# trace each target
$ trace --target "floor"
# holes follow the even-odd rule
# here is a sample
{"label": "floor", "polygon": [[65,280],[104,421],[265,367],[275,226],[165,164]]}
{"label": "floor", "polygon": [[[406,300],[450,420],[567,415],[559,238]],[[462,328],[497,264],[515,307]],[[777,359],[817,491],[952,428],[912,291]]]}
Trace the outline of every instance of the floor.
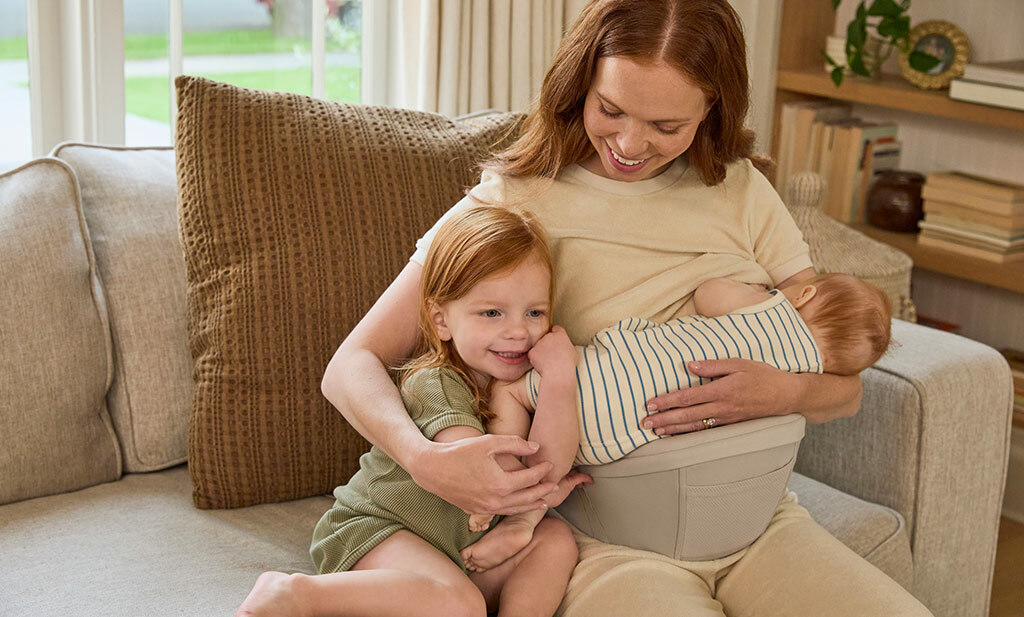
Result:
{"label": "floor", "polygon": [[1024,613],[1024,552],[1024,524],[1018,523],[1004,517],[1001,521],[998,542],[990,613],[990,617],[1021,617]]}

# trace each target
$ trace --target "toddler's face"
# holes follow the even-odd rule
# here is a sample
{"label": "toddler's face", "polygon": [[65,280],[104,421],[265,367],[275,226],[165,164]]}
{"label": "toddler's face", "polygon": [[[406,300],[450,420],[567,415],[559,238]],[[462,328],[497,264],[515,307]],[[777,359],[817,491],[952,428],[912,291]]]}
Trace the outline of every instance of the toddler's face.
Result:
{"label": "toddler's face", "polygon": [[531,368],[527,353],[550,328],[550,313],[549,296],[551,281],[550,271],[539,258],[530,258],[513,269],[497,274],[478,283],[462,298],[446,303],[432,315],[438,334],[442,340],[452,340],[459,355],[470,368],[478,385],[483,387],[493,378],[503,381],[515,381]]}

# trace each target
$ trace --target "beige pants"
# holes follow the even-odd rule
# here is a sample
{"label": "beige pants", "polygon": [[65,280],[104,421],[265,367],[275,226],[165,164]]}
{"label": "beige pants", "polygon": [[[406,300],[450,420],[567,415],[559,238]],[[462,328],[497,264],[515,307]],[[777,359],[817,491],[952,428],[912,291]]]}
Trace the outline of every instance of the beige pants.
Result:
{"label": "beige pants", "polygon": [[931,616],[930,611],[900,585],[838,541],[813,520],[791,494],[784,498],[767,530],[752,545],[735,554],[716,560],[701,562],[680,562],[661,555],[602,543],[577,532],[576,536],[581,556],[557,615],[561,617],[620,617],[632,614],[647,617],[685,616],[690,617],[805,617]]}

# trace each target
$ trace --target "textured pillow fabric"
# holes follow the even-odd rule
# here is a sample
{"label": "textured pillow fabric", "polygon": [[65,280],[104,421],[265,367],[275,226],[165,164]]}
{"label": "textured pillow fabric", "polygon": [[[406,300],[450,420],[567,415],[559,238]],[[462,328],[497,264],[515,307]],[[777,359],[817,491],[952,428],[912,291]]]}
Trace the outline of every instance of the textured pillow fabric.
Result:
{"label": "textured pillow fabric", "polygon": [[82,206],[90,233],[99,273],[104,285],[114,348],[114,377],[106,400],[119,438],[126,472],[154,471],[186,461],[188,424],[192,388],[191,359],[187,342],[184,263],[178,226],[174,154],[171,148],[134,148],[63,144],[54,149],[52,155],[68,162],[75,170],[81,192]]}
{"label": "textured pillow fabric", "polygon": [[186,260],[189,331],[195,385],[189,443],[189,462],[196,506],[203,508],[236,507],[326,493],[349,479],[368,445],[320,393],[320,380],[334,350],[406,263],[417,238],[480,177],[472,168],[505,133],[515,116],[508,114],[455,122],[436,114],[334,103],[296,95],[249,90],[184,75],[176,80],[179,106],[176,142],[181,231]]}
{"label": "textured pillow fabric", "polygon": [[112,370],[111,343],[103,294],[80,205],[74,173],[64,162],[43,157],[0,175],[0,377],[0,504],[75,490],[121,477],[121,455],[105,401]]}

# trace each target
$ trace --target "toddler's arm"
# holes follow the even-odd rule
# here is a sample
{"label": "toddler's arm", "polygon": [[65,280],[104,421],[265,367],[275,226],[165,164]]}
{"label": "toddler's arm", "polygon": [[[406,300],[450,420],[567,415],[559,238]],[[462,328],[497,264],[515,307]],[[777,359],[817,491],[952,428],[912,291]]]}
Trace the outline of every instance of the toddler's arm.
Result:
{"label": "toddler's arm", "polygon": [[[531,466],[543,461],[550,461],[554,466],[546,477],[547,481],[558,481],[570,471],[579,445],[579,429],[576,407],[576,367],[580,356],[563,328],[556,326],[529,351],[529,360],[541,377],[537,397],[537,406],[528,437],[540,445],[538,451],[526,458],[527,464]],[[520,397],[529,400],[524,384],[519,393]]]}

